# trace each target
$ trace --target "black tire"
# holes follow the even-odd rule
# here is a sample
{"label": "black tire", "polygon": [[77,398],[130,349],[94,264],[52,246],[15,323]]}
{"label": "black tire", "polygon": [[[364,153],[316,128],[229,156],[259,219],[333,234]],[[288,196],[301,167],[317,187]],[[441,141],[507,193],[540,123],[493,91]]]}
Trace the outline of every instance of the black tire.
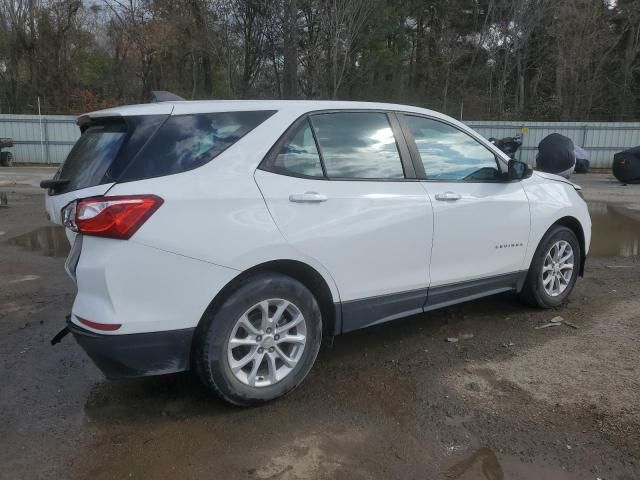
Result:
{"label": "black tire", "polygon": [[[214,392],[230,403],[240,406],[252,406],[273,400],[290,392],[301,383],[310,370],[318,354],[322,337],[322,320],[320,310],[316,300],[312,294],[303,284],[292,278],[276,273],[264,272],[251,277],[238,287],[215,311],[207,312],[197,330],[194,347],[194,365],[203,383]],[[306,342],[300,359],[287,376],[272,385],[256,387],[241,382],[232,372],[227,355],[227,347],[237,321],[248,309],[262,301],[275,298],[284,299],[294,304],[303,315],[306,325]]]}
{"label": "black tire", "polygon": [[[575,285],[580,270],[582,257],[581,256],[580,244],[573,231],[564,226],[556,225],[549,229],[540,242],[532,260],[523,289],[519,294],[520,299],[527,304],[534,307],[545,308],[553,308],[562,304],[568,297],[571,293]],[[563,239],[570,244],[574,254],[573,269],[571,278],[565,290],[557,296],[552,296],[545,291],[541,272],[543,267],[545,258],[553,244]]]}

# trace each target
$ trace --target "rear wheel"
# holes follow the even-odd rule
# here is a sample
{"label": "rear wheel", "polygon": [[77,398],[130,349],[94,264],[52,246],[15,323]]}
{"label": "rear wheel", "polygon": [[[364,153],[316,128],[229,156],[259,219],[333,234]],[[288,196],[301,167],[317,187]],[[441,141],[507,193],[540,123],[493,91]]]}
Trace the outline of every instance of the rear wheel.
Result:
{"label": "rear wheel", "polygon": [[207,386],[228,401],[237,405],[248,406],[272,400],[288,393],[304,379],[311,368],[319,351],[322,333],[321,316],[317,302],[309,290],[301,283],[289,277],[274,273],[263,273],[249,280],[228,297],[217,311],[206,315],[197,335],[194,361],[200,377]]}
{"label": "rear wheel", "polygon": [[551,308],[560,305],[567,299],[574,287],[580,268],[581,256],[580,245],[574,233],[569,228],[558,225],[550,229],[542,239],[534,255],[523,290],[520,294],[521,299],[530,305],[545,308]]}

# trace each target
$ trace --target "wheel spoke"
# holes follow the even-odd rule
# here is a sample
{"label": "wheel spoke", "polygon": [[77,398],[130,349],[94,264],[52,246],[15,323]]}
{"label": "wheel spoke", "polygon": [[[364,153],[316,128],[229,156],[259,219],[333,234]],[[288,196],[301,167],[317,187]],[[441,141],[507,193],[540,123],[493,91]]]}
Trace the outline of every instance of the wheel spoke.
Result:
{"label": "wheel spoke", "polygon": [[567,247],[567,244],[562,242],[557,250],[557,255],[560,259],[564,253]]}
{"label": "wheel spoke", "polygon": [[283,325],[280,327],[276,328],[276,333],[280,334],[281,333],[286,332],[301,323],[304,319],[301,314],[298,314],[291,320],[287,323]]}
{"label": "wheel spoke", "polygon": [[259,330],[254,327],[248,319],[247,315],[246,314],[242,316],[238,323],[238,325],[243,327],[247,332],[253,335],[258,335],[260,334]]}
{"label": "wheel spoke", "polygon": [[570,260],[573,256],[573,252],[570,251],[570,252],[559,260],[559,263],[562,264]]}
{"label": "wheel spoke", "polygon": [[281,337],[280,338],[280,339],[276,341],[276,344],[289,343],[301,344],[305,344],[306,340],[305,336],[301,335],[285,335]]}
{"label": "wheel spoke", "polygon": [[568,264],[564,264],[559,267],[561,271],[564,270],[570,269],[571,270],[573,269],[574,265],[570,263],[566,263]]}
{"label": "wheel spoke", "polygon": [[546,280],[543,276],[543,284],[544,286],[548,286],[553,279],[554,278],[553,274],[549,274],[546,278]]}
{"label": "wheel spoke", "polygon": [[232,359],[235,361],[230,362],[230,366],[232,371],[236,372],[240,370],[254,359],[257,353],[257,349],[252,349],[247,355],[238,360]]}
{"label": "wheel spoke", "polygon": [[272,384],[277,382],[277,375],[276,356],[275,352],[273,353],[268,353],[266,356],[268,368],[268,374],[269,380]]}
{"label": "wheel spoke", "polygon": [[240,346],[254,346],[258,344],[258,343],[255,338],[256,337],[250,337],[240,338],[234,337],[236,338],[231,339],[229,343],[230,348],[234,349]]}
{"label": "wheel spoke", "polygon": [[247,378],[250,385],[255,386],[256,375],[261,364],[262,364],[265,355],[266,354],[262,353],[260,354],[256,354],[255,357],[253,366]]}
{"label": "wheel spoke", "polygon": [[275,326],[279,322],[282,317],[283,314],[289,305],[289,302],[283,301],[277,308],[277,309],[272,318],[272,322]]}
{"label": "wheel spoke", "polygon": [[296,365],[297,361],[293,359],[288,356],[281,350],[279,346],[276,345],[274,348],[278,355],[281,359],[289,368],[293,368]]}
{"label": "wheel spoke", "polygon": [[261,326],[260,328],[263,332],[268,327],[270,323],[269,312],[269,302],[266,300],[259,303],[258,306],[261,312]]}

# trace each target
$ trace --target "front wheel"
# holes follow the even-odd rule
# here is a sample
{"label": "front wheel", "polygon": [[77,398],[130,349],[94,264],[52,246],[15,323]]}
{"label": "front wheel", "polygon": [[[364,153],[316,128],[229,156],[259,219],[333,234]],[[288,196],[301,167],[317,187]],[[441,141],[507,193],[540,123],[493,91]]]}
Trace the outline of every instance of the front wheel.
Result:
{"label": "front wheel", "polygon": [[560,305],[567,299],[574,287],[580,270],[581,256],[580,245],[573,231],[566,227],[558,225],[551,228],[542,239],[534,255],[523,290],[520,294],[521,299],[530,305],[542,308],[552,308]]}
{"label": "front wheel", "polygon": [[206,315],[196,337],[195,361],[197,370],[205,385],[231,403],[242,406],[249,406],[272,400],[288,393],[304,379],[311,368],[319,351],[322,333],[322,322],[319,307],[313,295],[303,284],[289,277],[275,273],[262,273],[250,279],[229,296],[215,313]]}

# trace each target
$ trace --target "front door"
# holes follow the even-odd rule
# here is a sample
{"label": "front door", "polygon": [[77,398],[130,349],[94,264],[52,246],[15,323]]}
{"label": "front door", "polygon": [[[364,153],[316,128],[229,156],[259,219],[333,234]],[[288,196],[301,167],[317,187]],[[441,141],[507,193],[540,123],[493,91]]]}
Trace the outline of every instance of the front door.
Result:
{"label": "front door", "polygon": [[434,217],[433,249],[430,267],[431,288],[429,306],[439,306],[463,299],[513,288],[522,277],[523,263],[529,237],[530,223],[529,202],[519,181],[507,181],[504,174],[505,167],[488,148],[466,132],[450,124],[431,118],[405,114],[403,124],[415,141],[410,146],[423,164],[425,179],[422,184],[433,205]]}
{"label": "front door", "polygon": [[407,314],[421,312],[429,284],[428,266],[431,249],[433,220],[431,203],[419,181],[406,179],[408,156],[406,145],[397,143],[394,134],[395,118],[383,112],[358,111],[319,113],[296,122],[256,173],[255,177],[273,217],[286,240],[305,255],[313,258],[330,272],[339,290],[343,311],[343,332],[388,320]]}

